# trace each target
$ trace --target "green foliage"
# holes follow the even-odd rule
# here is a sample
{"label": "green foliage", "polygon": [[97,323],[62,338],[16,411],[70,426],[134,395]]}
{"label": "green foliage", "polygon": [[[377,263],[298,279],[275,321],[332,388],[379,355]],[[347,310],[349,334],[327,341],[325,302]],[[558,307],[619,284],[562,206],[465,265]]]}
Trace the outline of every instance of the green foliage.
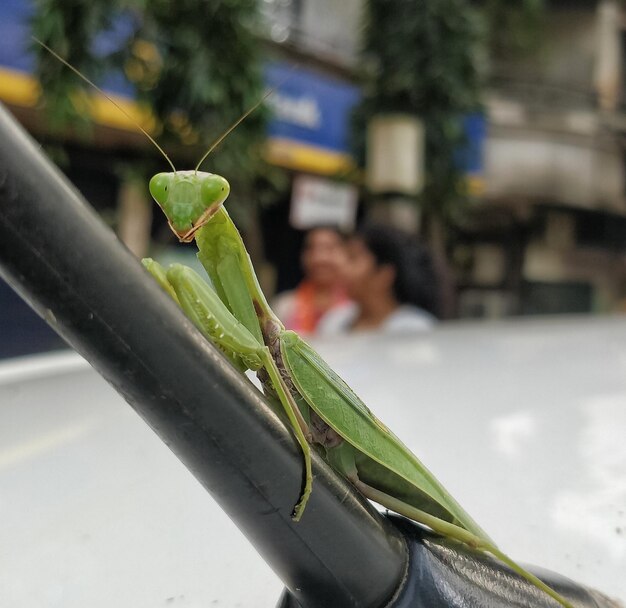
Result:
{"label": "green foliage", "polygon": [[[256,0],[89,0],[36,0],[36,12],[32,21],[33,34],[61,55],[76,68],[98,83],[113,71],[122,72],[135,86],[138,97],[152,109],[163,130],[156,135],[166,149],[174,143],[192,147],[193,155],[181,148],[187,164],[190,156],[197,157],[263,95],[262,56],[255,28],[260,20]],[[33,43],[39,77],[48,114],[56,128],[76,128],[88,121],[86,85],[74,74],[38,45]],[[244,191],[252,187],[255,177],[261,172],[259,147],[264,138],[267,113],[261,108],[240,125],[205,163],[202,168],[236,178]]]}
{"label": "green foliage", "polygon": [[[88,75],[97,81],[109,67],[107,58],[96,57],[90,50],[91,41],[98,32],[110,29],[110,4],[103,10],[104,3],[87,3],[76,0],[63,1],[55,0],[36,0],[35,5],[36,11],[31,24],[33,35],[51,47],[80,71]],[[53,129],[60,130],[69,125],[76,129],[86,130],[90,119],[87,111],[87,96],[81,93],[82,84],[64,65],[54,58],[41,47],[33,42],[31,48],[36,57],[36,71],[46,103],[47,116]]]}
{"label": "green foliage", "polygon": [[455,162],[455,156],[464,141],[462,120],[464,115],[481,109],[482,94],[487,76],[487,51],[499,58],[505,53],[510,56],[527,50],[533,46],[543,15],[544,0],[485,0],[481,2],[461,0],[367,0],[368,11],[363,54],[368,66],[364,99],[355,117],[356,148],[363,152],[366,120],[374,114],[396,112],[414,114],[423,120],[425,127],[425,187],[419,202],[426,212],[446,218],[453,216],[466,198],[464,182]]}
{"label": "green foliage", "polygon": [[454,161],[455,152],[463,141],[462,116],[479,108],[483,83],[479,52],[483,35],[482,22],[475,8],[464,0],[425,0],[421,2],[410,0],[368,0],[368,25],[365,38],[365,54],[371,66],[364,100],[359,112],[362,125],[364,118],[379,113],[401,112],[419,116],[425,124],[425,158],[426,180],[422,200],[423,208],[446,215],[446,209],[457,200],[460,194],[460,177]]}
{"label": "green foliage", "polygon": [[544,32],[545,10],[545,0],[483,0],[482,5],[482,13],[486,21],[487,39],[490,54],[498,60],[509,59],[532,52],[540,46]]}

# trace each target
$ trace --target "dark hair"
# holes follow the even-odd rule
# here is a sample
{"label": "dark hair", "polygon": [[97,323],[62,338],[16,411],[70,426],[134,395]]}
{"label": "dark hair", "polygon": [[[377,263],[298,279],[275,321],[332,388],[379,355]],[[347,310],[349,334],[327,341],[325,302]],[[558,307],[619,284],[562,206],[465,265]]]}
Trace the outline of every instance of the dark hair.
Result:
{"label": "dark hair", "polygon": [[303,237],[306,239],[310,234],[319,230],[330,231],[337,235],[342,241],[346,239],[346,232],[336,224],[324,223],[314,224],[303,230]]}
{"label": "dark hair", "polygon": [[439,310],[438,286],[431,256],[427,249],[417,241],[415,237],[404,231],[390,226],[377,224],[368,224],[356,232],[355,237],[363,242],[366,247],[376,259],[378,265],[388,264],[394,267],[396,275],[393,287],[394,295],[400,304],[412,304],[425,310],[437,317]]}

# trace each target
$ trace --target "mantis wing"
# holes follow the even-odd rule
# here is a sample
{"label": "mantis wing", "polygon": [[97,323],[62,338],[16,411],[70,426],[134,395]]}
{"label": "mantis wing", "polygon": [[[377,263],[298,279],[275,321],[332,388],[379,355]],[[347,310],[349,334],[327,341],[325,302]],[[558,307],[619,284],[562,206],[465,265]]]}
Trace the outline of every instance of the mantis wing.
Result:
{"label": "mantis wing", "polygon": [[[433,475],[401,441],[378,420],[345,382],[325,363],[321,357],[294,332],[287,331],[281,335],[281,351],[284,363],[298,391],[317,415],[347,442],[357,450],[356,461],[360,479],[374,487],[387,486],[382,488],[386,493],[398,495],[415,507],[458,525],[484,540],[489,540],[487,535],[462,508]],[[394,485],[395,479],[397,491],[390,491],[389,487]]]}

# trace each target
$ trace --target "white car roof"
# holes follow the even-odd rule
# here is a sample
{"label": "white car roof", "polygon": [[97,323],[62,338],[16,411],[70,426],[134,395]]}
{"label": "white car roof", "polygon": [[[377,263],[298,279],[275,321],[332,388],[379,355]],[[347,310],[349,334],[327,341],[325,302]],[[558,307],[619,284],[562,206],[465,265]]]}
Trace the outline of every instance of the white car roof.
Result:
{"label": "white car roof", "polygon": [[[364,335],[315,341],[315,346],[385,423],[420,457],[504,551],[518,560],[551,569],[621,600],[626,600],[626,406],[626,320],[607,318],[443,325],[431,332],[399,336]],[[201,486],[138,416],[81,358],[71,352],[0,362],[0,604],[14,608],[63,607],[245,606],[274,605],[282,589],[279,581]]]}

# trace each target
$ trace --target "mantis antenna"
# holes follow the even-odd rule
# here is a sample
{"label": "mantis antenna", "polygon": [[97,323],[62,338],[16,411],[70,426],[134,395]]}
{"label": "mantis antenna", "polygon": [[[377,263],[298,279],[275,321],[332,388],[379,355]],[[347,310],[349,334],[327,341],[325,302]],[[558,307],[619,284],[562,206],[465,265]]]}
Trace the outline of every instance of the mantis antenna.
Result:
{"label": "mantis antenna", "polygon": [[204,161],[224,140],[235,129],[251,114],[270,96],[275,93],[278,88],[291,78],[293,70],[296,68],[296,65],[292,65],[289,70],[288,74],[277,84],[270,89],[251,107],[237,120],[212,144],[204,155],[202,156],[195,169],[196,173]]}
{"label": "mantis antenna", "polygon": [[223,140],[266,100],[266,99],[276,91],[276,86],[268,91],[250,108],[236,121],[213,143],[202,157],[195,168],[196,173],[206,158],[221,144]]}
{"label": "mantis antenna", "polygon": [[58,60],[70,69],[85,82],[91,86],[106,98],[110,102],[136,126],[149,140],[159,151],[165,158],[176,174],[176,169],[169,157],[161,147],[155,140],[137,121],[106,93],[92,81],[84,75],[61,56],[40,40],[33,36],[32,39],[44,48]]}

